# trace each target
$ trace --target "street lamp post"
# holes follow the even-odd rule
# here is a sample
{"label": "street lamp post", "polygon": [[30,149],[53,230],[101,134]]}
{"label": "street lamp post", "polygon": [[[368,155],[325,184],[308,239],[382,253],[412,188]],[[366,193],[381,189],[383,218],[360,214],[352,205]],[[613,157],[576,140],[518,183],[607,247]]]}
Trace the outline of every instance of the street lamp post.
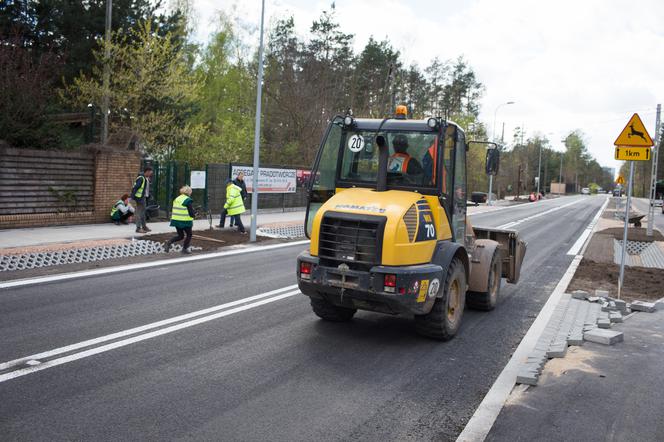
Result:
{"label": "street lamp post", "polygon": [[262,92],[263,70],[263,53],[264,49],[263,40],[264,16],[265,8],[265,0],[262,0],[260,35],[258,68],[257,89],[254,142],[253,163],[252,196],[251,216],[250,237],[250,242],[255,242],[256,240],[258,201],[259,156],[260,140]]}
{"label": "street lamp post", "polygon": [[539,199],[540,192],[541,172],[541,166],[542,148],[542,144],[540,141],[539,152],[538,168],[537,187],[537,191],[536,198]]}
{"label": "street lamp post", "polygon": [[[496,137],[495,129],[497,116],[497,112],[499,108],[506,105],[510,105],[516,103],[513,101],[507,101],[509,102],[502,103],[497,106],[494,112],[494,118],[492,132],[492,137],[494,142],[497,140]],[[493,179],[493,175],[489,175],[489,189],[487,201],[487,205],[492,205],[492,195]]]}

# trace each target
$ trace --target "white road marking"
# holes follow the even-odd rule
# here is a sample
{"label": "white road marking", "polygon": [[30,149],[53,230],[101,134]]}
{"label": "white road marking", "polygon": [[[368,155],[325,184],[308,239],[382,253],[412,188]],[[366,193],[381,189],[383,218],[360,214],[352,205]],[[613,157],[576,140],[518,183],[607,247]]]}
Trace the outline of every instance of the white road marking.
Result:
{"label": "white road marking", "polygon": [[518,220],[507,223],[497,227],[497,229],[508,229],[523,223],[546,215],[562,209],[579,203],[585,200],[585,198],[581,198],[566,204],[552,208]]}
{"label": "white road marking", "polygon": [[581,235],[567,253],[567,255],[578,255],[590,235],[595,227],[601,215],[609,202],[608,196],[605,201],[592,220]]}
{"label": "white road marking", "polygon": [[285,287],[249,297],[211,307],[159,321],[88,340],[62,347],[16,359],[6,362],[0,364],[0,371],[5,370],[14,366],[21,365],[31,360],[38,360],[55,356],[65,353],[124,337],[143,332],[156,328],[215,312],[232,307],[261,299],[284,292],[296,289],[297,284]]}
{"label": "white road marking", "polygon": [[0,375],[0,383],[23,376],[81,359],[126,346],[142,341],[177,331],[179,330],[227,316],[300,294],[299,289],[238,307],[188,321],[147,333],[142,334],[129,338],[79,352],[45,362],[39,365],[20,369]]}
{"label": "white road marking", "polygon": [[[536,343],[550,319],[557,305],[572,279],[584,255],[579,254],[575,256],[565,273],[555,288],[533,323],[506,365],[457,439],[457,442],[474,442],[483,441],[487,436],[516,383],[517,375],[521,364],[535,347]],[[602,214],[605,204],[598,213]],[[585,231],[580,237],[584,237]]]}
{"label": "white road marking", "polygon": [[299,245],[309,244],[309,240],[303,240],[265,246],[259,246],[227,251],[154,261],[142,263],[117,266],[100,269],[90,270],[47,276],[9,281],[0,283],[0,289],[18,287],[50,282],[67,280],[100,275],[111,274],[115,273],[182,263],[206,260],[221,257],[237,255],[247,253],[258,252]]}

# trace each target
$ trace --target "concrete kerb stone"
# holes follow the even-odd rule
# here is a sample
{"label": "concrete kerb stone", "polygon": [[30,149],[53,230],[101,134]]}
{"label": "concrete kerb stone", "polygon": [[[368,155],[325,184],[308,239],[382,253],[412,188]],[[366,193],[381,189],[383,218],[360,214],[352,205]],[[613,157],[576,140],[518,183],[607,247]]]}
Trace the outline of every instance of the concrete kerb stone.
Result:
{"label": "concrete kerb stone", "polygon": [[635,311],[651,313],[656,312],[655,303],[639,301],[633,301],[630,305],[631,311]]}

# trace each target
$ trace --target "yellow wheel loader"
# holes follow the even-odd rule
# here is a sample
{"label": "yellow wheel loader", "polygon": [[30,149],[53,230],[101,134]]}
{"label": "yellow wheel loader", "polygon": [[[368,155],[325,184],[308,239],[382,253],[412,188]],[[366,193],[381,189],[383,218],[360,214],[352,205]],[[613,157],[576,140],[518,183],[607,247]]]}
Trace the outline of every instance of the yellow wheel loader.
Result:
{"label": "yellow wheel loader", "polygon": [[[312,169],[305,226],[311,248],[297,257],[297,277],[300,290],[309,297],[314,313],[323,319],[333,321],[350,321],[358,309],[385,313],[413,315],[418,333],[440,340],[451,339],[459,329],[465,307],[487,310],[495,308],[503,276],[510,283],[517,283],[527,244],[519,239],[517,231],[472,228],[466,214],[466,154],[469,147],[463,129],[453,122],[434,117],[422,120],[407,119],[405,106],[398,106],[395,118],[377,119],[354,118],[351,114],[336,116],[327,127]],[[487,157],[487,173],[496,173],[498,149],[489,149]]]}

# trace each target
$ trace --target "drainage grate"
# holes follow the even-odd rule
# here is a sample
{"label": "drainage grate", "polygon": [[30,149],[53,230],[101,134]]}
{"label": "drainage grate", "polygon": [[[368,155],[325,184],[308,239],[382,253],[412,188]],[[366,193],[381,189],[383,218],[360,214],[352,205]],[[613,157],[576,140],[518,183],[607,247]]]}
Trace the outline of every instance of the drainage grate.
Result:
{"label": "drainage grate", "polygon": [[[163,253],[163,245],[159,242],[143,240],[138,240],[129,243],[117,245],[55,251],[23,254],[19,255],[4,255],[0,256],[0,272],[6,271],[25,270],[59,265],[89,262],[134,256],[149,255]],[[181,246],[177,245],[172,249],[177,251],[176,246],[181,250]]]}
{"label": "drainage grate", "polygon": [[[632,241],[628,240],[626,247],[626,252],[631,255],[636,255],[640,254],[651,245],[653,244],[652,242]],[[622,249],[623,240],[617,240],[618,244]]]}
{"label": "drainage grate", "polygon": [[301,222],[297,224],[289,225],[274,226],[270,226],[260,227],[257,231],[260,235],[275,238],[300,238],[305,236],[304,226]]}
{"label": "drainage grate", "polygon": [[[627,253],[625,257],[625,264],[628,266],[633,266],[655,268],[664,268],[664,243],[660,242],[650,242],[628,241],[626,249]],[[614,240],[614,263],[620,264],[622,241]]]}

